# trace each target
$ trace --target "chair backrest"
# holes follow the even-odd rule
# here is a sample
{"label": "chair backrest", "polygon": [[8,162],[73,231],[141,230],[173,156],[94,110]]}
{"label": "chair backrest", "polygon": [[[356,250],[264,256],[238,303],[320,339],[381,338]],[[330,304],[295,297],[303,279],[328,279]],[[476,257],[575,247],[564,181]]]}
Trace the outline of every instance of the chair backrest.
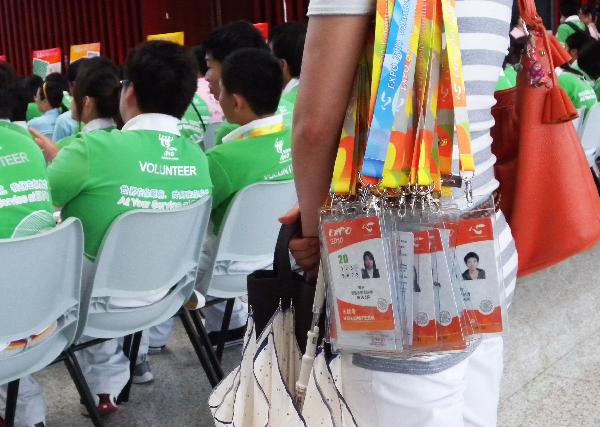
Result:
{"label": "chair backrest", "polygon": [[[5,343],[26,338],[40,333],[59,320],[57,331],[43,340],[43,344],[18,354],[5,361],[0,361],[0,384],[42,369],[61,353],[75,338],[81,305],[89,303],[81,300],[81,276],[83,253],[83,230],[80,222],[75,219],[70,219],[52,229],[36,235],[22,238],[0,240],[0,341]],[[19,359],[26,359],[26,363],[19,363]]]}
{"label": "chair backrest", "polygon": [[169,289],[196,268],[210,215],[211,199],[207,197],[193,204],[174,210],[165,211],[153,210],[139,210],[127,212],[116,219],[111,226],[104,239],[97,258],[92,293],[93,297],[143,298],[150,293]]}
{"label": "chair backrest", "polygon": [[581,134],[581,142],[589,164],[591,167],[600,147],[600,104],[596,104],[587,112]]}
{"label": "chair backrest", "polygon": [[[277,219],[287,212],[297,201],[297,197],[294,182],[290,181],[264,182],[253,184],[238,192],[231,202],[223,221],[222,229],[218,237],[218,247],[212,269],[217,261],[221,260],[250,261],[259,258],[272,258],[280,226]],[[212,279],[211,274],[205,274],[202,280],[197,286],[200,291],[209,295],[214,295],[211,291],[215,290],[216,283]],[[237,286],[243,291],[246,285],[245,274],[239,278]]]}
{"label": "chair backrest", "polygon": [[581,108],[577,109],[578,115],[578,117],[572,120],[573,125],[578,135],[582,136],[581,135],[582,128],[585,121],[586,109],[584,106],[583,108]]}

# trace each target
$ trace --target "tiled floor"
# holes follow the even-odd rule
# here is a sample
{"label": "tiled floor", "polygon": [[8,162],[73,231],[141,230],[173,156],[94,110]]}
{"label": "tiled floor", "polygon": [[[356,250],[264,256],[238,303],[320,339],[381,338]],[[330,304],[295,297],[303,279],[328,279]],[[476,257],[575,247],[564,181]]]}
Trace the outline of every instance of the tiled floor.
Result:
{"label": "tiled floor", "polygon": [[[568,427],[600,426],[600,403],[597,398],[600,393],[600,323],[596,322],[600,305],[600,245],[592,250],[546,271],[524,279],[518,283],[516,299],[511,310],[511,328],[507,340],[504,378],[499,423],[500,427]],[[130,403],[123,405],[118,413],[107,418],[107,426],[139,427],[212,426],[207,404],[207,397],[210,389],[197,359],[179,324],[175,337],[167,353],[150,359],[157,380],[152,385],[134,386]],[[49,407],[48,427],[58,426],[68,427],[92,425],[88,420],[80,415],[82,406],[63,366],[55,366],[36,376],[44,386]],[[239,348],[228,350],[225,356],[225,368],[232,369],[238,357]]]}

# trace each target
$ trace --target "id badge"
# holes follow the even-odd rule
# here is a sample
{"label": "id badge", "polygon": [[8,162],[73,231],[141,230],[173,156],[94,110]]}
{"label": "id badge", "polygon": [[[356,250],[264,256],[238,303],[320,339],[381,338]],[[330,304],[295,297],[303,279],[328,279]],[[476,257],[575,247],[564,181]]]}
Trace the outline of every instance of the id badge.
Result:
{"label": "id badge", "polygon": [[378,216],[367,216],[354,218],[323,224],[323,237],[329,269],[329,284],[330,294],[333,299],[336,322],[335,331],[337,341],[336,346],[343,350],[345,346],[360,350],[396,350],[394,339],[395,324],[393,303],[390,285],[389,274],[381,233],[381,224]]}
{"label": "id badge", "polygon": [[437,343],[437,333],[434,288],[432,269],[432,254],[430,242],[430,230],[414,232],[414,271],[416,275],[413,291],[413,348],[426,348],[435,347]]}
{"label": "id badge", "polygon": [[435,229],[430,231],[430,243],[433,251],[432,260],[432,268],[434,292],[436,310],[437,330],[438,343],[441,350],[457,350],[466,348],[465,333],[461,317],[462,313],[459,313],[452,281],[451,271],[448,263],[442,238],[442,233],[448,230],[443,230]]}
{"label": "id badge", "polygon": [[404,322],[405,328],[403,341],[407,346],[413,346],[413,291],[417,287],[416,282],[417,278],[415,270],[414,237],[413,232],[398,232],[397,246],[399,253],[398,259],[399,263],[398,269],[400,293],[402,299],[400,307],[404,307]]}
{"label": "id badge", "polygon": [[456,251],[457,262],[461,267],[461,282],[462,292],[469,315],[475,318],[474,328],[476,333],[499,333],[503,332],[502,312],[501,283],[498,268],[498,256],[494,239],[494,230],[492,217],[484,217],[461,220],[458,227]]}

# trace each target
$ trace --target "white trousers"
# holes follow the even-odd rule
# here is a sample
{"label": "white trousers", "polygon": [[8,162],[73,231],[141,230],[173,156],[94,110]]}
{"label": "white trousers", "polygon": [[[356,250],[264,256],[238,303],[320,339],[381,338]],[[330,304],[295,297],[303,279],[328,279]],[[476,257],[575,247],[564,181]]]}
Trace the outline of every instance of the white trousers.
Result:
{"label": "white trousers", "polygon": [[168,344],[171,338],[173,332],[174,318],[172,318],[159,325],[153,327],[149,329],[149,345],[153,347],[160,347]]}
{"label": "white trousers", "polygon": [[[47,409],[41,386],[34,380],[32,376],[27,376],[20,379],[18,398],[16,410],[15,427],[33,427],[37,424],[46,422],[46,415]],[[7,389],[7,384],[0,386],[0,416],[4,417],[6,405]]]}
{"label": "white trousers", "polygon": [[[129,380],[130,374],[130,369],[129,360],[125,355],[123,351],[123,338],[109,340],[76,352],[76,355],[90,389],[92,395],[103,394],[111,394],[117,397]],[[137,364],[145,360],[148,351],[149,339],[149,333],[144,330],[138,353]],[[91,338],[85,338],[81,341],[84,341]]]}
{"label": "white trousers", "polygon": [[351,356],[343,356],[341,362],[341,380],[344,398],[352,411],[359,427],[495,427],[497,423],[497,412],[503,364],[503,342],[501,337],[495,337],[483,341],[471,356],[457,365],[439,373],[428,375],[414,375],[373,371],[352,365]]}

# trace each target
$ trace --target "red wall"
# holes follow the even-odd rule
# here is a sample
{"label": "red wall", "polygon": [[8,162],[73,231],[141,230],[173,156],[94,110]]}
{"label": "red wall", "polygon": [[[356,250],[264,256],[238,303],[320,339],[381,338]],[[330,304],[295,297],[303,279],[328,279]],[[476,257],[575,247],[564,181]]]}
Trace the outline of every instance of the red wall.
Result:
{"label": "red wall", "polygon": [[32,50],[62,47],[65,65],[67,63],[70,45],[100,41],[103,54],[118,63],[123,62],[129,49],[145,39],[145,35],[185,30],[186,45],[192,46],[200,43],[206,35],[220,24],[242,19],[254,22],[269,22],[272,26],[284,21],[283,1],[288,5],[288,20],[305,20],[306,8],[309,0],[52,0],[0,0],[0,54],[4,54],[20,74],[30,74],[32,66]]}

